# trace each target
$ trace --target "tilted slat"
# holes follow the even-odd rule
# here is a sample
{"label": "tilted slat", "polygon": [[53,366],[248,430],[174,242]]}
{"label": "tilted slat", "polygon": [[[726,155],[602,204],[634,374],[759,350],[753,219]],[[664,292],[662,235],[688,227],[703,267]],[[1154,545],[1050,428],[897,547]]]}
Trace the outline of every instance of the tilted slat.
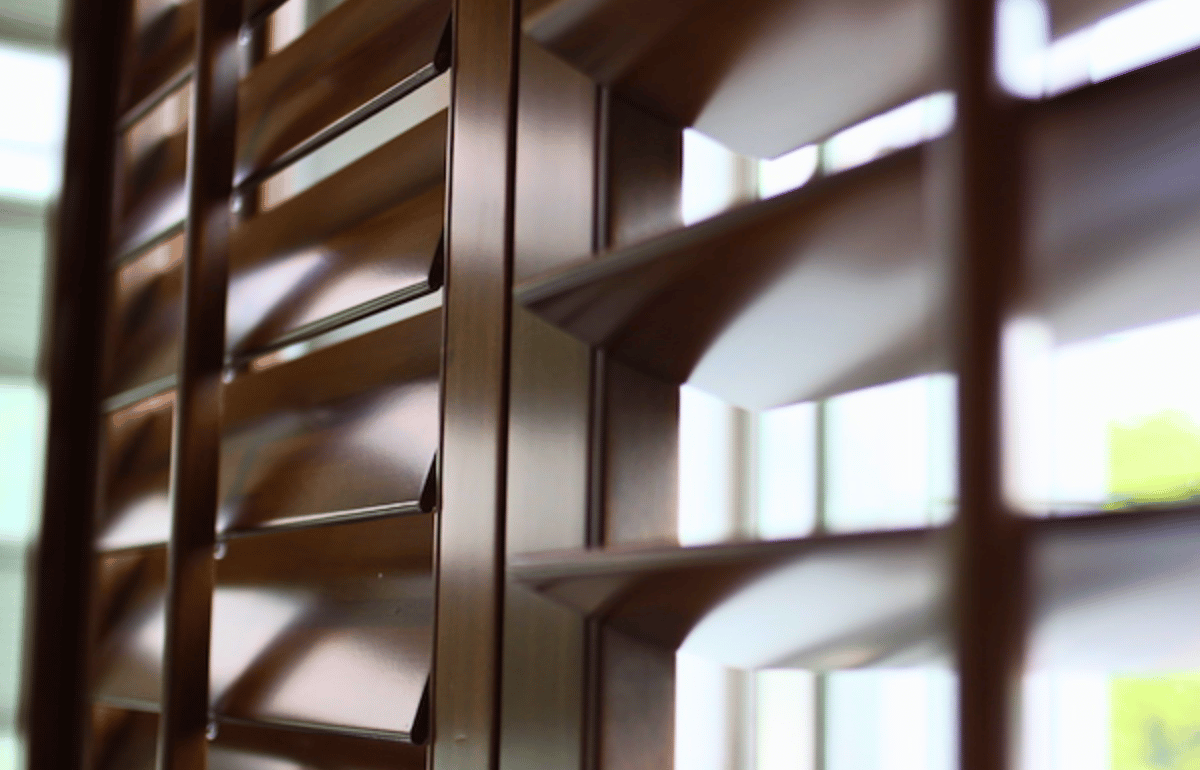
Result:
{"label": "tilted slat", "polygon": [[1192,95],[1200,62],[1198,51],[1036,106],[1030,133],[1029,249],[1035,282],[1059,343],[1080,340],[1200,312],[1200,262],[1195,256],[1200,246],[1200,109]]}
{"label": "tilted slat", "polygon": [[187,125],[191,90],[190,85],[181,88],[129,129],[124,138],[121,165],[118,170],[117,220],[113,229],[115,255],[122,256],[153,240],[184,219],[186,213]]}
{"label": "tilted slat", "polygon": [[1055,37],[1071,33],[1125,8],[1137,4],[1138,0],[1048,0],[1052,30]]}
{"label": "tilted slat", "polygon": [[238,155],[235,177],[239,182],[264,171],[286,152],[391,87],[411,77],[414,86],[446,69],[448,51],[438,51],[449,16],[448,0],[402,0],[381,3],[374,0],[349,0],[320,19],[300,38],[256,67],[242,83],[239,96]]}
{"label": "tilted slat", "polygon": [[257,534],[229,539],[218,562],[212,627],[211,696],[218,717],[297,727],[323,728],[346,733],[420,742],[426,729],[424,700],[432,650],[433,568],[433,514],[411,514],[348,524]]}
{"label": "tilted slat", "polygon": [[438,374],[440,365],[441,311],[434,310],[280,365],[236,378],[225,390],[225,433],[221,456],[221,506],[218,512],[219,531],[290,525],[316,518],[377,515],[390,509],[411,510],[427,506],[426,485],[438,444]]}
{"label": "tilted slat", "polygon": [[275,727],[225,720],[220,721],[216,740],[210,744],[209,763],[210,770],[278,770],[282,761],[290,766],[319,767],[325,770],[422,770],[426,767],[425,749],[405,742]]}
{"label": "tilted slat", "polygon": [[158,718],[155,714],[97,704],[92,707],[90,746],[92,770],[154,770],[156,763],[157,732]]}
{"label": "tilted slat", "polygon": [[194,0],[139,0],[134,6],[124,64],[120,101],[122,112],[132,109],[190,65],[194,50],[198,3]]}
{"label": "tilted slat", "polygon": [[139,387],[174,374],[178,366],[180,330],[182,319],[182,266],[184,243],[183,236],[178,236],[121,266],[113,273],[109,292],[107,373],[105,393],[110,396]]}
{"label": "tilted slat", "polygon": [[937,562],[942,552],[939,533],[932,530],[880,534],[835,536],[794,541],[687,548],[550,553],[517,557],[510,568],[516,578],[554,599],[605,621],[610,627],[671,650],[685,644],[699,653],[732,666],[753,668],[775,666],[822,668],[934,659],[945,651],[940,637],[946,630],[937,623],[934,611],[940,600]]}
{"label": "tilted slat", "polygon": [[940,67],[944,43],[941,5],[931,0],[756,0],[735,3],[710,0],[560,0],[542,5],[524,19],[525,32],[589,76],[681,126],[692,126],[740,153],[760,157],[774,157],[941,86],[945,79]]}
{"label": "tilted slat", "polygon": [[108,415],[106,428],[105,467],[105,485],[101,518],[97,531],[97,547],[103,551],[166,542],[170,532],[169,488],[171,439],[175,399],[173,391],[145,400]]}
{"label": "tilted slat", "polygon": [[689,382],[746,408],[767,408],[836,393],[938,369],[946,360],[936,324],[941,315],[944,274],[943,258],[933,243],[922,149],[906,151],[780,196],[526,282],[518,287],[517,298],[536,313],[591,344],[604,347],[634,367],[670,382]]}
{"label": "tilted slat", "polygon": [[166,575],[165,547],[100,555],[98,568],[97,615],[96,677],[92,693],[98,698],[119,705],[130,705],[147,711],[156,708],[161,696],[164,606]]}
{"label": "tilted slat", "polygon": [[226,329],[229,348],[236,354],[281,345],[321,326],[322,319],[352,316],[354,310],[386,296],[411,296],[431,289],[440,283],[435,264],[443,224],[446,122],[444,110],[299,195],[237,227],[233,236]]}

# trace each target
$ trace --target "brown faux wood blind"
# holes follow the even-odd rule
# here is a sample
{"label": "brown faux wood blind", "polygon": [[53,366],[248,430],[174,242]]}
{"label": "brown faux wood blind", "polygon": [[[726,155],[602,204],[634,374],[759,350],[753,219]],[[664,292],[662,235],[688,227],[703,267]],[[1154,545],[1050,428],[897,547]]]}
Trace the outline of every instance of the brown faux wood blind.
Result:
{"label": "brown faux wood blind", "polygon": [[[1026,671],[1086,665],[1121,671],[1193,663],[1200,625],[1166,612],[1199,586],[1195,500],[1066,501],[1076,507],[1033,511],[1012,487],[1008,376],[1019,355],[1012,332],[1034,317],[1064,346],[1197,313],[1198,112],[1191,94],[1200,56],[1189,51],[1105,80],[1017,97],[997,77],[997,7],[968,0],[432,0],[78,1],[72,42],[76,65],[54,305],[49,463],[31,676],[31,768],[570,770],[678,769],[679,650],[699,650],[730,671],[813,673],[812,734],[823,736],[828,677],[859,669],[939,667],[954,672],[955,767],[990,770],[1013,767],[1021,735],[1012,714]],[[844,398],[920,377],[952,383],[944,412],[949,498],[905,524],[839,525],[833,467],[846,456],[869,455],[896,432],[880,419],[859,445],[834,447]],[[810,407],[811,525],[773,536],[755,518],[767,414]],[[729,526],[702,542],[686,539],[689,393],[720,404],[730,471],[721,481]],[[716,143],[730,172],[724,209],[685,223],[688,130]],[[841,149],[934,93],[954,118],[841,160]],[[1111,0],[1048,0],[1046,32],[1058,39],[1131,4]],[[813,167],[781,194],[759,192],[757,174],[808,151]],[[886,471],[837,470],[854,489],[889,489]],[[299,2],[305,30],[271,41]],[[805,766],[837,770],[819,736]],[[741,711],[730,732],[755,730]],[[905,452],[936,454],[933,438]]]}

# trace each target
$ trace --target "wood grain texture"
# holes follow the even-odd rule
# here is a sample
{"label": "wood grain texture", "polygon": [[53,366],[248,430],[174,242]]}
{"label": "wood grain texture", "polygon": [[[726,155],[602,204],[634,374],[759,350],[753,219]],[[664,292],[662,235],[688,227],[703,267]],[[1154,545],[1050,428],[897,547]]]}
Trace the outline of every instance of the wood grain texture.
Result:
{"label": "wood grain texture", "polygon": [[[927,0],[855,0],[851,2],[801,2],[797,0],[762,0],[752,3],[729,3],[718,0],[598,0],[594,2],[562,1],[540,4],[524,20],[524,31],[598,82],[680,127],[692,126],[739,153],[757,157],[773,157],[945,85],[940,55],[946,46],[941,4]],[[804,105],[803,109],[783,109],[784,104]]]}
{"label": "wood grain texture", "polygon": [[677,543],[679,390],[677,385],[648,376],[611,358],[604,364],[604,451],[603,545],[614,546],[642,543]]}
{"label": "wood grain texture", "polygon": [[[588,347],[519,307],[513,307],[509,423],[506,546],[508,554],[547,548],[581,548],[586,544],[590,475],[590,355]],[[597,125],[597,92],[592,82],[525,37],[521,42],[514,205],[514,272],[528,276],[563,262],[567,255],[588,252],[593,244]],[[506,586],[501,714],[500,767],[509,770],[537,767],[549,770],[579,770],[584,757],[584,619],[511,582]]]}
{"label": "wood grain texture", "polygon": [[663,120],[615,95],[606,93],[605,128],[606,202],[607,227],[605,245],[610,249],[627,246],[682,227],[681,197],[682,188],[683,141],[681,128]]}
{"label": "wood grain texture", "polygon": [[414,296],[440,285],[437,262],[444,217],[447,116],[442,111],[292,199],[237,226],[233,235],[227,323],[228,345],[237,356],[304,338],[305,331],[329,327],[320,321],[336,316],[351,317],[354,309],[386,295]]}
{"label": "wood grain texture", "polygon": [[514,153],[516,66],[516,9],[510,0],[455,2],[450,181],[451,190],[447,254],[444,396],[435,670],[433,686],[433,749],[431,765],[434,770],[491,770],[497,765],[503,551],[511,274],[512,188]]}
{"label": "wood grain texture", "polygon": [[104,550],[124,548],[167,542],[170,534],[171,517],[169,496],[171,463],[170,458],[175,400],[174,391],[140,402],[108,415],[105,428],[105,458],[103,504],[97,524],[97,549]]}
{"label": "wood grain texture", "polygon": [[246,530],[335,517],[378,514],[386,508],[430,508],[423,495],[438,446],[438,379],[441,347],[442,313],[437,309],[260,372],[250,372],[234,379],[225,390],[218,530]]}
{"label": "wood grain texture", "polygon": [[380,4],[369,0],[349,0],[322,17],[296,41],[258,65],[241,84],[239,97],[237,178],[240,182],[262,171],[293,147],[398,82],[427,66],[440,71],[445,69],[444,62],[434,63],[449,13],[449,0],[405,0]]}
{"label": "wood grain texture", "polygon": [[432,645],[433,595],[432,572],[434,524],[432,514],[418,514],[322,527],[311,527],[228,539],[216,564],[217,588],[214,598],[211,695],[215,711],[224,718],[410,741],[424,739],[424,703]]}
{"label": "wood grain texture", "polygon": [[518,301],[590,344],[604,348],[613,356],[669,383],[689,382],[743,408],[762,409],[829,395],[946,367],[945,340],[937,334],[945,305],[946,259],[933,238],[934,215],[924,204],[931,183],[921,149],[913,149],[632,246],[615,249],[594,260],[587,258],[519,286]]}
{"label": "wood grain texture", "polygon": [[105,393],[110,396],[174,374],[177,370],[182,312],[182,265],[185,239],[180,235],[117,268],[110,277],[106,381]]}

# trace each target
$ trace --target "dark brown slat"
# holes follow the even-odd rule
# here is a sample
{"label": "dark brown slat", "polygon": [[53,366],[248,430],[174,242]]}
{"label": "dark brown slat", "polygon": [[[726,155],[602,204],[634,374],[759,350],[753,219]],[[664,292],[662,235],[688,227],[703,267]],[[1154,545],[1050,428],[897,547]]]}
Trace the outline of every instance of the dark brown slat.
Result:
{"label": "dark brown slat", "polygon": [[90,758],[88,766],[94,770],[154,770],[158,721],[157,715],[100,705],[92,708]]}
{"label": "dark brown slat", "polygon": [[853,2],[802,2],[798,0],[761,0],[751,3],[730,3],[711,0],[605,0],[583,3],[558,0],[525,17],[524,28],[529,35],[595,79],[682,127],[692,125],[739,153],[771,158],[939,87],[942,82],[939,53],[944,45],[940,4],[926,0],[857,0]]}
{"label": "dark brown slat", "polygon": [[184,238],[180,235],[119,267],[109,280],[108,359],[105,393],[111,396],[177,373],[180,331],[182,317],[182,268]]}
{"label": "dark brown slat", "polygon": [[220,468],[221,396],[225,355],[224,328],[232,206],[232,173],[236,149],[235,127],[239,78],[238,35],[241,17],[239,4],[224,0],[199,0],[191,134],[188,150],[188,191],[183,328],[172,452],[172,536],[168,556],[167,608],[164,639],[164,670],[159,731],[158,770],[205,770],[207,754],[209,647],[214,585],[213,554]]}
{"label": "dark brown slat", "polygon": [[191,87],[187,86],[160,105],[125,134],[123,167],[119,174],[117,221],[115,229],[114,254],[122,257],[150,242],[185,218],[187,208],[186,183],[188,140],[187,123],[170,120],[161,114],[174,112],[176,103],[181,99],[187,105],[190,101]]}
{"label": "dark brown slat", "polygon": [[414,295],[440,284],[435,258],[443,227],[444,187],[446,148],[446,112],[441,112],[289,201],[242,224],[234,231],[227,322],[229,346],[236,353],[265,348],[299,336],[315,323],[389,294]]}
{"label": "dark brown slat", "polygon": [[156,709],[160,699],[163,665],[163,648],[162,635],[165,610],[166,550],[161,547],[99,556],[96,604],[97,638],[93,695],[111,702],[139,704],[146,709]]}
{"label": "dark brown slat", "polygon": [[429,670],[432,639],[433,587],[432,581],[433,515],[416,514],[358,523],[256,535],[227,540],[222,558],[217,561],[217,591],[214,601],[211,691],[215,710],[224,717],[296,725],[320,725],[350,732],[379,733],[394,739],[423,738],[423,701]]}
{"label": "dark brown slat", "polygon": [[108,415],[106,430],[106,478],[103,508],[98,526],[97,547],[103,551],[166,542],[170,533],[171,516],[169,499],[171,438],[175,403],[174,391],[146,400]]}
{"label": "dark brown slat", "polygon": [[194,50],[198,3],[194,0],[140,0],[134,3],[134,11],[124,58],[124,73],[120,98],[121,111],[131,110],[179,73],[190,65]]}
{"label": "dark brown slat", "polygon": [[388,508],[415,508],[432,504],[422,496],[438,445],[438,376],[440,361],[441,311],[435,310],[267,370],[240,376],[226,387],[219,526],[222,532],[283,525],[320,516],[372,515]]}
{"label": "dark brown slat", "polygon": [[322,734],[223,720],[219,724],[218,736],[209,749],[209,767],[213,770],[278,770],[282,761],[290,767],[318,767],[324,770],[422,770],[425,766],[425,749],[403,742],[334,734]]}
{"label": "dark brown slat", "polygon": [[759,410],[935,370],[946,358],[932,329],[941,302],[942,264],[932,242],[921,149],[916,148],[683,229],[523,283],[517,291],[518,300],[541,316],[632,365],[667,382],[691,382],[735,404]]}
{"label": "dark brown slat", "polygon": [[492,770],[498,763],[504,547],[505,493],[511,302],[514,149],[517,72],[517,5],[511,0],[455,0],[453,8],[454,73],[449,186],[453,192],[448,219],[443,394],[439,539],[435,651],[437,664],[432,683],[433,739],[430,770]]}
{"label": "dark brown slat", "polygon": [[241,182],[264,171],[290,149],[395,84],[428,67],[431,73],[445,70],[446,60],[437,55],[449,13],[449,0],[404,0],[382,3],[365,0],[349,0],[320,19],[303,36],[256,67],[242,83],[239,96],[237,181]]}
{"label": "dark brown slat", "polygon": [[121,37],[128,17],[128,4],[119,0],[74,0],[63,5],[64,32],[70,34],[66,53],[71,63],[63,178],[52,238],[53,270],[45,294],[42,371],[48,376],[42,497],[35,557],[29,561],[30,578],[27,593],[32,617],[26,625],[22,732],[27,766],[41,770],[78,770],[90,764],[85,752],[92,715],[88,699],[91,634],[88,606],[93,584],[93,535],[98,499],[103,363],[104,293],[108,247],[112,234],[114,159]]}
{"label": "dark brown slat", "polygon": [[1030,190],[1026,210],[1032,278],[1058,342],[1076,341],[1200,312],[1200,298],[1192,288],[1200,282],[1200,263],[1193,257],[1200,243],[1200,109],[1191,96],[1200,66],[1200,52],[1194,52],[1031,108],[1028,159]]}

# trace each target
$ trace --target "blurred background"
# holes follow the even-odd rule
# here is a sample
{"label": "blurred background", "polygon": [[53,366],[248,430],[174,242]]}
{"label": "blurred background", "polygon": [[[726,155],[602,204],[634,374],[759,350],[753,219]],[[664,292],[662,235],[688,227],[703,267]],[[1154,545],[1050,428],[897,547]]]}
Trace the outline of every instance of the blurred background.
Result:
{"label": "blurred background", "polygon": [[38,371],[44,290],[48,259],[48,219],[60,180],[67,69],[59,42],[60,6],[58,0],[0,0],[0,143],[0,770],[23,766],[16,723],[21,664],[21,641],[27,604],[25,598],[28,556],[36,531],[41,493],[42,446],[45,416],[45,390]]}

